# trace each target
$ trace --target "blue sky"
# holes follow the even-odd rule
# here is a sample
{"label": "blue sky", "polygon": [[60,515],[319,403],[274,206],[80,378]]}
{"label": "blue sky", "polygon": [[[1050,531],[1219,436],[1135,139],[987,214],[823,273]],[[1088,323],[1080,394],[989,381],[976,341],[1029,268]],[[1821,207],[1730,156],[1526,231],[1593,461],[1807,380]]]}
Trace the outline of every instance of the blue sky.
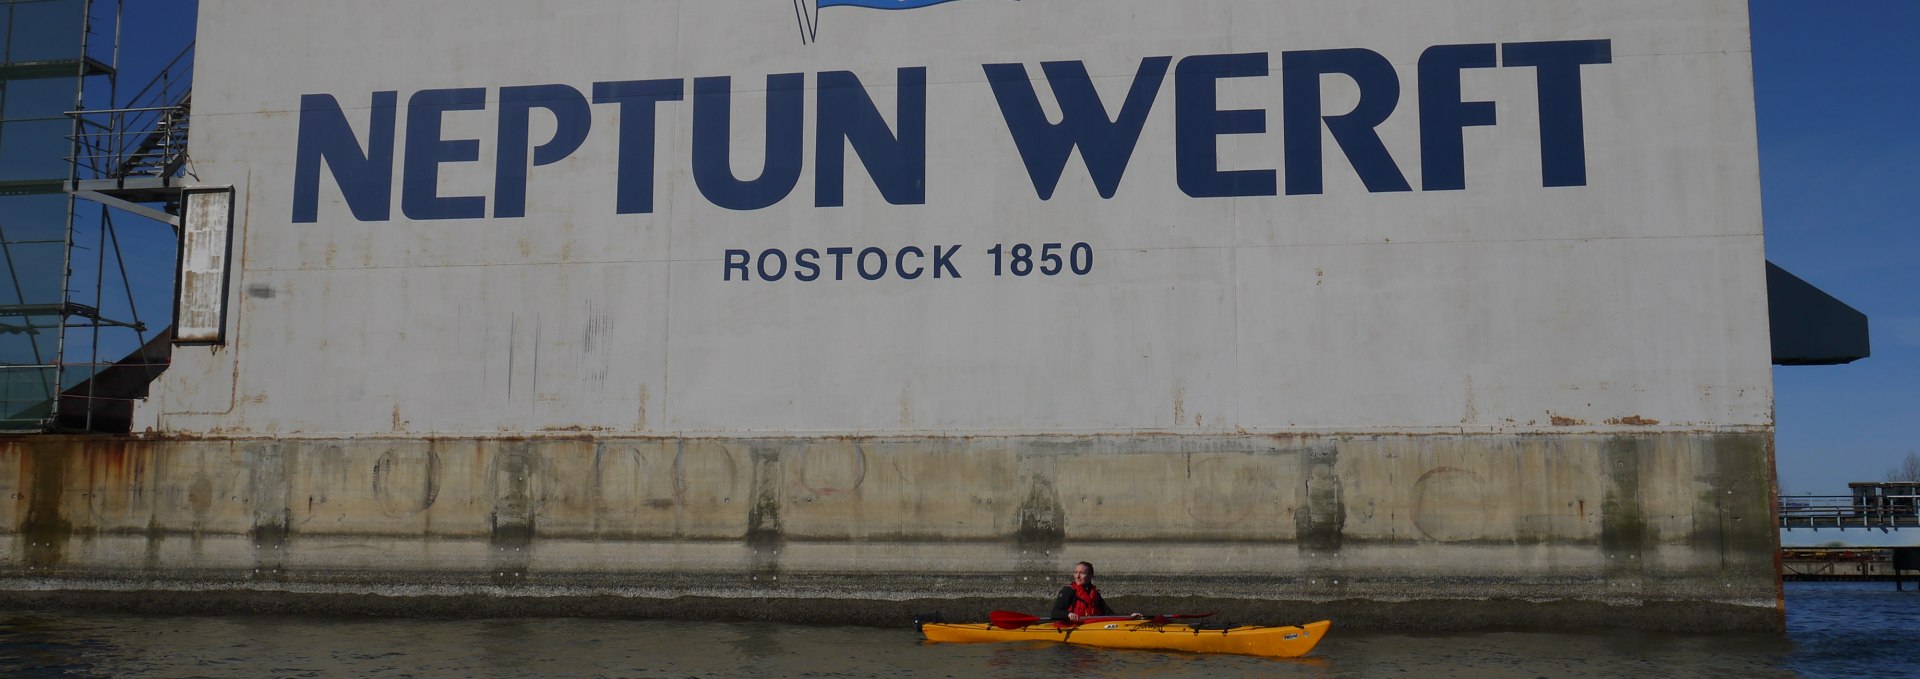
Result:
{"label": "blue sky", "polygon": [[[1842,494],[1848,481],[1879,480],[1907,451],[1920,451],[1920,438],[1911,422],[1920,421],[1920,278],[1920,166],[1920,0],[1752,0],[1751,10],[1768,258],[1870,316],[1874,356],[1848,366],[1775,367],[1776,443],[1780,482],[1786,493]],[[128,3],[126,21],[150,30],[128,32],[127,54],[174,55],[179,35],[190,31],[194,0],[136,0]],[[138,57],[123,61],[123,83],[145,83]],[[154,231],[153,247],[172,252],[166,236]],[[162,261],[170,278],[171,254]]]}
{"label": "blue sky", "polygon": [[1751,10],[1768,259],[1866,314],[1870,318],[1873,356],[1847,366],[1775,367],[1776,450],[1779,479],[1784,493],[1840,494],[1848,481],[1879,480],[1908,451],[1920,451],[1914,423],[1920,420],[1920,267],[1920,130],[1920,3],[1909,0],[1853,0],[1845,2],[1753,0]]}

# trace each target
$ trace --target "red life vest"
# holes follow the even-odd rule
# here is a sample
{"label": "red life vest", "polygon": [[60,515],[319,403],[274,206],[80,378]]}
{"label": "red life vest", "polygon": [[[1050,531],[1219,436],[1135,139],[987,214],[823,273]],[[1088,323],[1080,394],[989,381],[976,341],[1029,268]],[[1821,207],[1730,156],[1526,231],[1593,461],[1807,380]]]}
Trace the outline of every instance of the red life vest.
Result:
{"label": "red life vest", "polygon": [[1097,602],[1099,595],[1096,587],[1089,585],[1083,587],[1076,583],[1070,583],[1075,599],[1068,612],[1084,617],[1100,614]]}

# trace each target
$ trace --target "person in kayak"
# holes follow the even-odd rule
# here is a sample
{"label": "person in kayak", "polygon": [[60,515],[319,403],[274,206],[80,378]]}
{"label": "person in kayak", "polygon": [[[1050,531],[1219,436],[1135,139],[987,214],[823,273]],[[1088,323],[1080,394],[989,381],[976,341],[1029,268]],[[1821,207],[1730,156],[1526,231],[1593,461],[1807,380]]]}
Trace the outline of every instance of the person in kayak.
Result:
{"label": "person in kayak", "polygon": [[[1081,561],[1075,565],[1071,582],[1062,588],[1056,598],[1051,611],[1051,619],[1078,622],[1084,617],[1115,615],[1093,583],[1094,567],[1090,562]],[[1142,614],[1136,612],[1131,614],[1131,618],[1143,618]]]}

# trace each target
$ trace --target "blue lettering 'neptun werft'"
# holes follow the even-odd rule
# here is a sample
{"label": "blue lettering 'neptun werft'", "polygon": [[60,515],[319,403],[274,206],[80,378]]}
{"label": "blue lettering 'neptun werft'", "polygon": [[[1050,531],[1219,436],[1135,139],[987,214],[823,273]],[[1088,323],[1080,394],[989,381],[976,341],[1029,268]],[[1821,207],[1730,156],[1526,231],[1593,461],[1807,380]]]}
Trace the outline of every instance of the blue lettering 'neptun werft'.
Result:
{"label": "blue lettering 'neptun werft'", "polygon": [[765,157],[760,177],[742,181],[733,173],[731,165],[731,142],[733,138],[731,119],[731,77],[707,77],[694,79],[692,166],[695,183],[703,195],[716,206],[739,211],[759,210],[777,203],[791,193],[799,178],[802,168],[804,74],[793,73],[766,76]]}
{"label": "blue lettering 'neptun werft'", "polygon": [[[849,148],[883,199],[896,206],[925,204],[929,135],[926,67],[898,68],[891,126],[859,76],[842,70],[817,73],[813,89],[801,73],[765,75],[765,110],[764,159],[758,177],[742,179],[733,171],[733,141],[760,136],[734,133],[732,78],[723,76],[692,79],[690,157],[658,158],[661,109],[687,98],[686,78],[595,82],[589,98],[573,85],[549,84],[497,88],[498,128],[492,139],[442,139],[445,114],[489,108],[488,88],[424,89],[408,97],[400,182],[400,211],[411,220],[483,219],[489,196],[439,196],[442,165],[479,162],[484,143],[494,143],[493,217],[518,218],[528,214],[527,184],[533,168],[558,163],[586,145],[595,114],[617,113],[617,190],[611,205],[620,214],[648,214],[656,208],[657,165],[691,170],[698,192],[711,204],[729,210],[760,210],[789,199],[804,172],[807,98],[814,102],[815,207],[845,206]],[[1170,70],[1174,71],[1174,157],[1178,189],[1195,198],[1274,196],[1280,173],[1288,196],[1324,192],[1324,136],[1330,136],[1370,193],[1413,190],[1376,129],[1396,112],[1403,88],[1394,65],[1378,51],[1350,48],[1280,53],[1282,170],[1219,168],[1222,137],[1266,134],[1267,110],[1220,108],[1220,90],[1271,89],[1271,53],[1210,54],[1142,59],[1114,115],[1080,60],[1041,63],[1059,114],[1050,117],[1025,64],[1001,63],[982,65],[1011,140],[1041,201],[1055,196],[1067,165],[1078,152],[1098,195],[1111,199],[1123,181]],[[1424,49],[1418,62],[1419,167],[1424,191],[1466,189],[1466,128],[1497,125],[1495,102],[1461,100],[1467,69],[1533,68],[1536,78],[1542,186],[1587,186],[1582,67],[1612,62],[1610,40],[1442,45]],[[327,168],[354,220],[386,221],[392,213],[398,92],[377,91],[362,119],[352,120],[332,94],[301,95],[291,215],[295,223],[318,222],[323,167]],[[1331,114],[1323,110],[1322,81],[1336,77],[1351,79],[1360,94],[1351,111]],[[529,135],[534,108],[557,120],[552,137],[536,143]]]}
{"label": "blue lettering 'neptun werft'", "polygon": [[685,81],[675,79],[607,82],[593,84],[594,104],[617,103],[620,117],[616,178],[616,210],[618,214],[645,214],[653,212],[657,116],[657,103],[684,99]]}
{"label": "blue lettering 'neptun werft'", "polygon": [[1469,44],[1433,46],[1423,53],[1418,64],[1418,74],[1422,178],[1422,188],[1426,191],[1465,189],[1464,128],[1470,126],[1489,126],[1497,124],[1494,102],[1463,102],[1460,71],[1469,68],[1491,68],[1497,66],[1495,44]]}
{"label": "blue lettering 'neptun werft'", "polygon": [[411,220],[470,219],[484,217],[486,197],[478,196],[442,197],[437,194],[440,165],[445,163],[478,161],[480,154],[480,141],[476,139],[446,140],[441,138],[443,114],[449,111],[481,110],[486,107],[486,90],[481,88],[423,90],[409,98],[402,184],[401,210]]}
{"label": "blue lettering 'neptun werft'", "polygon": [[556,130],[550,140],[532,149],[532,166],[549,165],[567,157],[582,146],[591,127],[591,111],[586,98],[579,90],[560,84],[501,88],[493,216],[497,218],[524,217],[528,169],[529,122],[532,108],[544,108],[556,117]]}
{"label": "blue lettering 'neptun werft'", "polygon": [[[1284,52],[1282,58],[1284,108],[1283,117],[1283,138],[1285,146],[1286,190],[1287,195],[1319,194],[1323,191],[1321,126],[1323,122],[1370,193],[1412,190],[1375,130],[1395,111],[1400,94],[1399,79],[1391,62],[1376,52],[1358,48]],[[1330,74],[1346,75],[1359,86],[1360,97],[1352,112],[1335,116],[1322,115],[1321,78]]]}
{"label": "blue lettering 'neptun werft'", "polygon": [[390,217],[397,95],[396,91],[381,91],[372,93],[367,148],[361,148],[337,100],[328,94],[308,94],[301,97],[293,193],[292,223],[317,222],[320,166],[325,161],[353,217],[361,221],[385,221]]}
{"label": "blue lettering 'neptun werft'", "polygon": [[1227,78],[1265,77],[1269,71],[1268,53],[1193,56],[1183,59],[1176,69],[1176,135],[1177,183],[1187,195],[1198,198],[1253,196],[1270,196],[1276,193],[1276,174],[1274,170],[1221,171],[1218,167],[1218,136],[1266,132],[1265,110],[1218,110],[1218,81]]}
{"label": "blue lettering 'neptun werft'", "polygon": [[1118,116],[1110,118],[1082,61],[1045,62],[1041,64],[1062,113],[1060,123],[1049,123],[1024,64],[988,64],[983,66],[1004,118],[1040,200],[1051,200],[1071,153],[1077,147],[1101,198],[1113,198],[1124,174],[1172,58],[1154,57],[1142,61]]}
{"label": "blue lettering 'neptun werft'", "polygon": [[816,207],[839,207],[844,205],[845,151],[849,145],[857,153],[884,199],[892,205],[925,204],[926,146],[926,72],[924,68],[903,68],[898,71],[896,108],[897,132],[891,131],[856,74],[840,71],[819,73],[816,133]]}
{"label": "blue lettering 'neptun werft'", "polygon": [[1503,65],[1507,67],[1536,67],[1541,138],[1541,150],[1544,185],[1548,187],[1584,186],[1587,182],[1585,158],[1584,125],[1581,66],[1611,63],[1611,40],[1583,40],[1505,44],[1503,48]]}

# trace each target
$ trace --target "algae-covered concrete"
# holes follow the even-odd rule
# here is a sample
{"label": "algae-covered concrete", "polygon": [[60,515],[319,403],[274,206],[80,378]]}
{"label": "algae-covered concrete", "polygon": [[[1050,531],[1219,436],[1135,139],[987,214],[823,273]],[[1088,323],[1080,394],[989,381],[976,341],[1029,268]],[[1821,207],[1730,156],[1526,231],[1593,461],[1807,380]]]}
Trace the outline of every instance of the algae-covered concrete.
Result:
{"label": "algae-covered concrete", "polygon": [[15,604],[111,606],[160,610],[304,610],[473,615],[538,614],[710,617],[890,624],[920,608],[976,617],[992,607],[1040,608],[1077,559],[1097,562],[1117,606],[1150,610],[1217,609],[1244,621],[1332,616],[1362,627],[1454,628],[1509,624],[1626,625],[1674,629],[1778,628],[1770,497],[1771,447],[1764,434],[1654,434],[1634,436],[1157,436],[792,439],[259,440],[151,441],[59,437],[9,439],[0,448],[0,518],[0,599]]}

